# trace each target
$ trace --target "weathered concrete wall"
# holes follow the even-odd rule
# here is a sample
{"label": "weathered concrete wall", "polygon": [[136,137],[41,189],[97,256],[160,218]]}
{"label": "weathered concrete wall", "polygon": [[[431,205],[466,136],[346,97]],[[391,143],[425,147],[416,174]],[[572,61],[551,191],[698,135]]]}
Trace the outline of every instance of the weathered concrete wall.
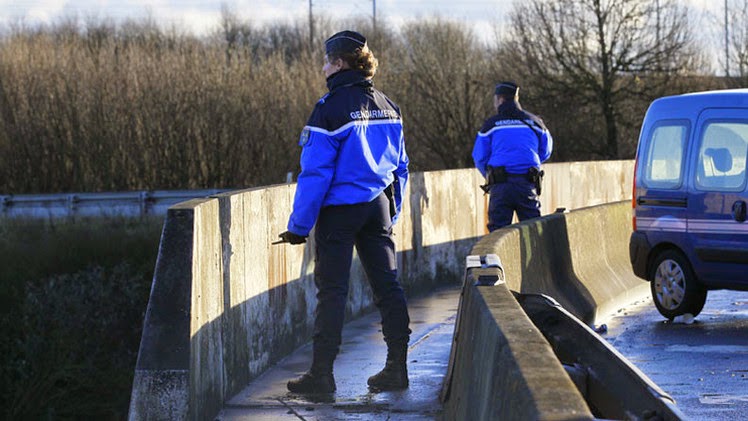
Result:
{"label": "weathered concrete wall", "polygon": [[471,286],[482,276],[499,269],[480,269],[468,271],[463,290],[450,363],[450,373],[441,398],[446,401],[444,419],[451,420],[591,420],[593,417],[583,397],[574,385],[548,343],[517,303],[511,292],[504,286]]}
{"label": "weathered concrete wall", "polygon": [[192,208],[201,201],[192,201],[187,204],[176,205],[169,210],[162,234],[151,292],[146,314],[134,378],[129,414],[131,419],[163,420],[187,418],[190,399],[189,393],[191,358],[190,342],[191,338],[190,324],[193,241],[194,212]]}
{"label": "weathered concrete wall", "polygon": [[[591,323],[615,310],[615,303],[645,296],[649,289],[647,283],[634,276],[630,268],[628,254],[628,241],[631,230],[631,210],[629,201],[625,201],[581,209],[568,213],[550,215],[496,231],[482,238],[471,251],[473,255],[497,254],[501,259],[507,284],[491,287],[475,287],[470,277],[466,279],[464,296],[476,298],[464,298],[458,324],[454,351],[456,355],[448,400],[444,403],[448,419],[479,419],[483,412],[505,414],[520,410],[515,407],[515,402],[499,399],[492,400],[486,409],[462,403],[463,396],[471,396],[472,384],[487,384],[480,392],[485,396],[505,396],[517,393],[518,385],[529,389],[526,393],[534,397],[533,408],[553,408],[559,397],[547,392],[556,388],[552,383],[537,380],[538,371],[550,378],[567,377],[555,357],[549,359],[550,346],[523,312],[520,306],[508,290],[526,293],[542,293],[554,298],[579,319]],[[466,366],[462,356],[496,344],[503,344],[509,351],[501,352],[496,359],[475,359]],[[497,367],[517,367],[510,375],[513,379],[502,384],[489,381]],[[464,316],[479,311],[492,311],[491,315],[479,325],[473,321],[475,316]],[[528,416],[532,419],[565,419],[539,409],[538,416]],[[479,309],[467,309],[467,305],[476,305]],[[528,359],[535,363],[522,365]]]}
{"label": "weathered concrete wall", "polygon": [[[152,419],[168,409],[171,419],[204,419],[215,415],[226,397],[231,396],[272,364],[309,339],[311,335],[315,301],[313,239],[304,246],[270,245],[285,228],[291,208],[295,185],[284,185],[228,193],[184,203],[171,208],[167,217],[141,344],[131,402],[130,419]],[[475,169],[458,170],[412,174],[403,214],[394,230],[402,283],[409,295],[432,288],[440,282],[456,282],[462,277],[465,257],[478,239],[485,234],[487,197],[478,187],[483,181]],[[569,208],[625,198],[630,192],[631,161],[550,164],[545,167],[547,179],[543,196],[544,212],[551,212],[558,206]],[[354,257],[347,310],[348,317],[355,317],[372,307],[372,297],[360,265]],[[161,362],[160,357],[178,344],[182,360],[172,367]]]}
{"label": "weathered concrete wall", "polygon": [[629,202],[623,201],[618,203],[586,208],[568,213],[548,215],[542,218],[504,228],[482,238],[474,247],[471,254],[498,254],[505,266],[507,285],[510,289],[523,293],[543,293],[551,296],[577,317],[591,324],[599,315],[604,315],[615,309],[610,306],[624,297],[634,298],[647,293],[647,284],[633,274],[630,268],[628,245],[631,228],[631,207]]}
{"label": "weathered concrete wall", "polygon": [[602,161],[555,163],[544,166],[545,172],[544,186],[541,198],[543,214],[553,213],[556,208],[564,207],[568,210],[623,200],[631,197],[632,192],[633,170],[633,160],[622,160],[620,161]]}

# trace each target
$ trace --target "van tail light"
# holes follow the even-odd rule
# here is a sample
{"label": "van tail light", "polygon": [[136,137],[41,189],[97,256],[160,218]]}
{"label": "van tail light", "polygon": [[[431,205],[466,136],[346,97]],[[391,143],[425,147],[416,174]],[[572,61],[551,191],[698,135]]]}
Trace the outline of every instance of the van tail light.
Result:
{"label": "van tail light", "polygon": [[635,159],[635,163],[634,170],[632,186],[632,228],[634,232],[637,230],[636,215],[636,180],[638,165],[638,159]]}

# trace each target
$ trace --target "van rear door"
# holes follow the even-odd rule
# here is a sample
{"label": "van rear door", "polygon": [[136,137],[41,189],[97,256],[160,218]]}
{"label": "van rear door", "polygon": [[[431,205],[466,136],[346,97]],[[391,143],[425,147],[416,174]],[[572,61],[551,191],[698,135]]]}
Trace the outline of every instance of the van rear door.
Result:
{"label": "van rear door", "polygon": [[686,244],[687,192],[686,173],[686,163],[688,159],[690,125],[689,120],[657,120],[650,125],[644,124],[643,137],[638,154],[635,199],[636,232],[645,233],[649,244],[659,244],[663,242],[674,243],[683,249]]}
{"label": "van rear door", "polygon": [[697,259],[694,263],[694,269],[701,282],[711,287],[726,287],[738,289],[748,289],[748,223],[746,219],[746,207],[748,202],[746,164],[748,157],[748,109],[706,109],[700,114],[695,130],[696,138],[689,182],[688,211],[688,235]]}

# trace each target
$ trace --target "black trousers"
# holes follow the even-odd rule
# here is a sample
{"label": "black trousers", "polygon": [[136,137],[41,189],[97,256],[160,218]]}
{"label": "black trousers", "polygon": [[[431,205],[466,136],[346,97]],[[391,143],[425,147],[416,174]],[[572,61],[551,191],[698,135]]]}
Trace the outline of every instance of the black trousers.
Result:
{"label": "black trousers", "polygon": [[495,184],[491,187],[489,204],[488,217],[489,221],[487,227],[490,232],[511,224],[516,211],[519,221],[540,217],[540,203],[534,183],[530,181],[523,175],[509,175],[507,181]]}
{"label": "black trousers", "polygon": [[355,246],[373,292],[375,303],[381,314],[384,339],[388,346],[407,345],[410,333],[408,312],[404,293],[397,279],[396,255],[392,234],[392,224],[389,212],[389,200],[383,193],[372,202],[350,205],[323,207],[318,218],[315,234],[316,249],[315,282],[318,291],[313,340],[316,356],[334,358],[339,349],[347,299],[353,250]]}

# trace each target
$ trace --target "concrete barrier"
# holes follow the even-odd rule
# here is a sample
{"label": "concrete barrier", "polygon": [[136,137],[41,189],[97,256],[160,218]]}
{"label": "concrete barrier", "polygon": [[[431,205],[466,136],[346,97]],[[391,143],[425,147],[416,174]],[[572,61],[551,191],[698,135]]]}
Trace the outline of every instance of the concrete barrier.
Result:
{"label": "concrete barrier", "polygon": [[671,421],[681,420],[686,418],[675,405],[674,399],[662,390],[623,356],[605,339],[596,334],[591,328],[572,315],[551,298],[540,294],[514,294],[525,312],[552,347],[556,356],[569,374],[594,415],[600,418],[622,420],[633,419]]}
{"label": "concrete barrier", "polygon": [[[313,240],[304,246],[270,245],[285,228],[296,186],[284,185],[235,192],[189,201],[172,207],[167,214],[136,369],[130,405],[130,419],[207,419],[218,413],[222,403],[271,365],[311,338],[315,302]],[[444,282],[457,282],[463,275],[465,257],[479,238],[485,234],[487,199],[477,187],[483,182],[476,169],[413,173],[408,188],[408,201],[395,230],[401,281],[409,296]],[[560,206],[572,208],[626,198],[630,191],[631,161],[550,164],[545,167],[547,178],[543,199],[546,213]],[[361,266],[354,257],[346,317],[353,318],[372,308],[372,297]]]}
{"label": "concrete barrier", "polygon": [[592,323],[597,319],[615,310],[615,304],[622,299],[634,299],[648,293],[648,285],[633,274],[630,267],[628,245],[631,228],[631,207],[628,201],[591,207],[568,213],[554,214],[520,224],[516,224],[485,236],[473,248],[471,254],[496,254],[500,256],[505,268],[508,289],[524,293],[540,293],[552,296],[566,309],[585,322]]}
{"label": "concrete barrier", "polygon": [[[631,228],[631,210],[629,201],[625,201],[556,214],[501,229],[482,238],[471,251],[473,255],[497,254],[501,259],[506,283],[493,287],[472,287],[473,279],[467,276],[462,308],[455,337],[452,377],[447,383],[445,410],[448,419],[483,419],[484,414],[501,414],[514,419],[574,419],[578,416],[586,419],[590,413],[578,413],[576,407],[560,418],[545,408],[554,408],[560,405],[552,390],[562,393],[565,387],[560,378],[569,379],[550,346],[526,315],[509,291],[546,294],[556,299],[567,310],[578,318],[591,324],[615,310],[618,303],[643,297],[648,294],[648,284],[633,275],[628,259],[628,240]],[[474,384],[486,384],[481,390],[482,396],[495,396],[485,408],[464,403],[465,397],[473,395]],[[495,354],[496,358],[476,358],[466,365],[463,357],[502,343],[506,351]],[[499,397],[515,395],[524,388],[523,394],[533,395],[533,401],[518,408],[516,403]],[[498,367],[511,371],[504,383],[490,382]],[[538,371],[554,381],[537,382]],[[567,398],[579,404],[579,395]],[[479,322],[474,314],[484,314]],[[522,364],[530,359],[534,364]]]}
{"label": "concrete barrier", "polygon": [[482,276],[490,276],[496,269],[468,270],[463,290],[450,359],[450,367],[441,397],[445,401],[444,420],[590,420],[594,419],[583,397],[569,377],[546,340],[530,320],[505,286],[472,286]]}

